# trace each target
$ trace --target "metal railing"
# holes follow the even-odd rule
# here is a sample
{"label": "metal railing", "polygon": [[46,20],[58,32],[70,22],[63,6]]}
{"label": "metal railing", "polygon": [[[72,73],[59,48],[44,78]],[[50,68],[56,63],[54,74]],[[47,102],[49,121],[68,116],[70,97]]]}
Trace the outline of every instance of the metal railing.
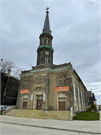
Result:
{"label": "metal railing", "polygon": [[41,109],[43,113],[45,119],[46,117],[47,119],[46,113],[45,115],[45,111],[42,107]]}

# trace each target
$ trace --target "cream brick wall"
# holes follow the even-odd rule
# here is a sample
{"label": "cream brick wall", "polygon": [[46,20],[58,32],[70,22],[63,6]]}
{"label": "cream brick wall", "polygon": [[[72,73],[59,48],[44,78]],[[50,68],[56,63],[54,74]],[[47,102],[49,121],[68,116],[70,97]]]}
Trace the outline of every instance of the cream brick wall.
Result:
{"label": "cream brick wall", "polygon": [[[76,95],[76,103],[74,100],[74,106],[76,106],[76,111],[86,111],[86,105],[85,104],[87,103],[84,104],[84,100],[86,102],[86,98],[85,100],[83,99],[88,97],[87,96],[87,91],[84,87],[82,83],[75,74],[72,74],[72,80],[75,85]],[[80,102],[79,104],[78,91],[78,87],[79,89]],[[81,96],[81,90],[82,92],[82,99]],[[83,100],[83,104],[82,102]]]}
{"label": "cream brick wall", "polygon": [[[79,79],[77,75],[73,73],[74,72],[70,69],[63,71],[57,71],[53,72],[49,71],[35,72],[34,73],[32,72],[29,76],[23,73],[23,77],[22,75],[21,79],[18,94],[17,104],[17,108],[22,108],[22,99],[23,95],[28,95],[28,103],[27,105],[28,109],[36,109],[37,100],[36,97],[37,94],[42,94],[40,95],[46,94],[45,104],[43,105],[44,109],[48,109],[57,110],[59,109],[58,102],[58,97],[60,96],[64,96],[65,98],[66,110],[70,109],[70,107],[76,106],[76,111],[84,111],[86,110],[86,106],[83,99],[83,104],[82,105],[81,94],[81,90],[84,96],[82,97],[86,97],[87,96],[87,92],[84,86],[80,80]],[[65,92],[55,92],[53,91],[53,87],[59,87],[61,86],[69,86],[69,91]],[[23,89],[24,86],[29,86],[30,92],[27,94],[20,94],[20,90]],[[73,83],[75,84],[76,96],[76,103],[74,100]],[[79,104],[78,93],[78,87],[79,89],[80,102]],[[31,96],[33,93],[33,101],[31,101]]]}
{"label": "cream brick wall", "polygon": [[51,73],[49,77],[49,90],[50,88],[49,95],[50,98],[49,99],[49,104],[52,108],[53,107],[54,110],[58,110],[58,94],[60,93],[64,93],[66,97],[65,98],[66,100],[65,101],[66,105],[66,109],[70,108],[70,97],[71,97],[72,100],[72,96],[70,96],[70,93],[71,89],[69,81],[67,85],[68,86],[69,86],[70,91],[64,92],[53,92],[53,87],[57,87],[58,86],[57,83],[56,79],[57,75],[61,74],[59,75],[63,74],[67,74],[67,76],[63,79],[65,80],[70,77],[71,77],[69,73],[69,71],[64,71],[66,72],[59,72]]}

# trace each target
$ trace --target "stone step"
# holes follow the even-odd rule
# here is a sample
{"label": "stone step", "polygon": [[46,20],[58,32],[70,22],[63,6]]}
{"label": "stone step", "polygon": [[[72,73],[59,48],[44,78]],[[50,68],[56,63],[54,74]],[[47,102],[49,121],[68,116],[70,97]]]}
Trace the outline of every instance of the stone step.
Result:
{"label": "stone step", "polygon": [[45,111],[46,117],[49,119],[55,119],[66,120],[70,120],[70,111]]}
{"label": "stone step", "polygon": [[9,115],[12,116],[16,114],[17,113],[24,111],[24,108],[23,110],[21,109],[12,109],[5,114],[5,115]]}
{"label": "stone step", "polygon": [[28,110],[21,112],[16,114],[16,115],[13,116],[17,117],[23,117],[34,118],[45,119],[44,115],[42,111],[43,110]]}
{"label": "stone step", "polygon": [[11,115],[17,117],[25,117],[32,118],[47,119],[55,119],[66,120],[70,120],[70,111],[50,111],[52,110],[48,111],[44,111],[44,112],[41,110],[32,110],[18,109],[13,109],[11,110],[4,115]]}
{"label": "stone step", "polygon": [[26,110],[26,111],[19,113],[18,113],[15,115],[13,116],[18,117],[25,117],[32,118],[47,119],[55,119],[66,120],[70,120],[70,112],[68,111],[44,111],[44,113],[43,115],[43,111],[39,110]]}

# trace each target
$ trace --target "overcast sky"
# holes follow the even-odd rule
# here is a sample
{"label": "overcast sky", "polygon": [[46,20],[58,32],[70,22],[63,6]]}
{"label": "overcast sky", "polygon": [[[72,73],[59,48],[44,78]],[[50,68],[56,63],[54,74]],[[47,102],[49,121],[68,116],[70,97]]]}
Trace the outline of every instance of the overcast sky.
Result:
{"label": "overcast sky", "polygon": [[53,39],[52,44],[54,51],[53,60],[54,64],[61,64],[71,62],[74,68],[82,80],[88,91],[91,90],[93,91],[96,97],[98,105],[101,101],[101,86],[101,7],[101,2],[97,0],[91,0],[79,1],[75,0],[65,1],[63,0],[59,1],[53,0],[55,1],[46,1],[40,0],[42,1],[26,0],[2,0],[1,3],[1,30],[1,35],[0,58],[6,59],[14,61],[17,66],[23,70],[27,70],[31,69],[30,64],[35,67],[37,58],[37,49],[39,45],[39,36],[42,32],[43,27],[46,14],[45,8],[50,7],[49,13],[50,27],[51,31],[52,29],[52,33]]}

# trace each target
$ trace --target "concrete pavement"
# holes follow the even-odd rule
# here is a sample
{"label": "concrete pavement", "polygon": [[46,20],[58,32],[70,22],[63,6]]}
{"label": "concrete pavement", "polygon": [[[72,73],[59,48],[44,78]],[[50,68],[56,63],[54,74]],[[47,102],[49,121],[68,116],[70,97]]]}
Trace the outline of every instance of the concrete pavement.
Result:
{"label": "concrete pavement", "polygon": [[68,131],[53,129],[43,128],[33,127],[27,126],[15,125],[13,124],[0,123],[0,128],[1,126],[1,124],[2,124],[2,132],[0,129],[0,135],[92,135],[88,133],[84,133],[76,132]]}
{"label": "concrete pavement", "polygon": [[61,130],[65,131],[72,132],[78,133],[76,132],[82,133],[97,134],[101,134],[101,111],[100,114],[100,121],[75,121],[77,120],[73,121],[59,120],[43,119],[37,119],[27,118],[17,117],[9,116],[1,115],[0,118],[0,123],[4,124],[8,124],[9,126],[9,124],[18,126],[22,126],[25,127],[23,126],[30,128],[28,127],[33,127],[33,128],[35,127],[42,128],[46,130],[47,129],[51,129],[55,130],[53,129],[60,131],[58,130],[63,131]]}

